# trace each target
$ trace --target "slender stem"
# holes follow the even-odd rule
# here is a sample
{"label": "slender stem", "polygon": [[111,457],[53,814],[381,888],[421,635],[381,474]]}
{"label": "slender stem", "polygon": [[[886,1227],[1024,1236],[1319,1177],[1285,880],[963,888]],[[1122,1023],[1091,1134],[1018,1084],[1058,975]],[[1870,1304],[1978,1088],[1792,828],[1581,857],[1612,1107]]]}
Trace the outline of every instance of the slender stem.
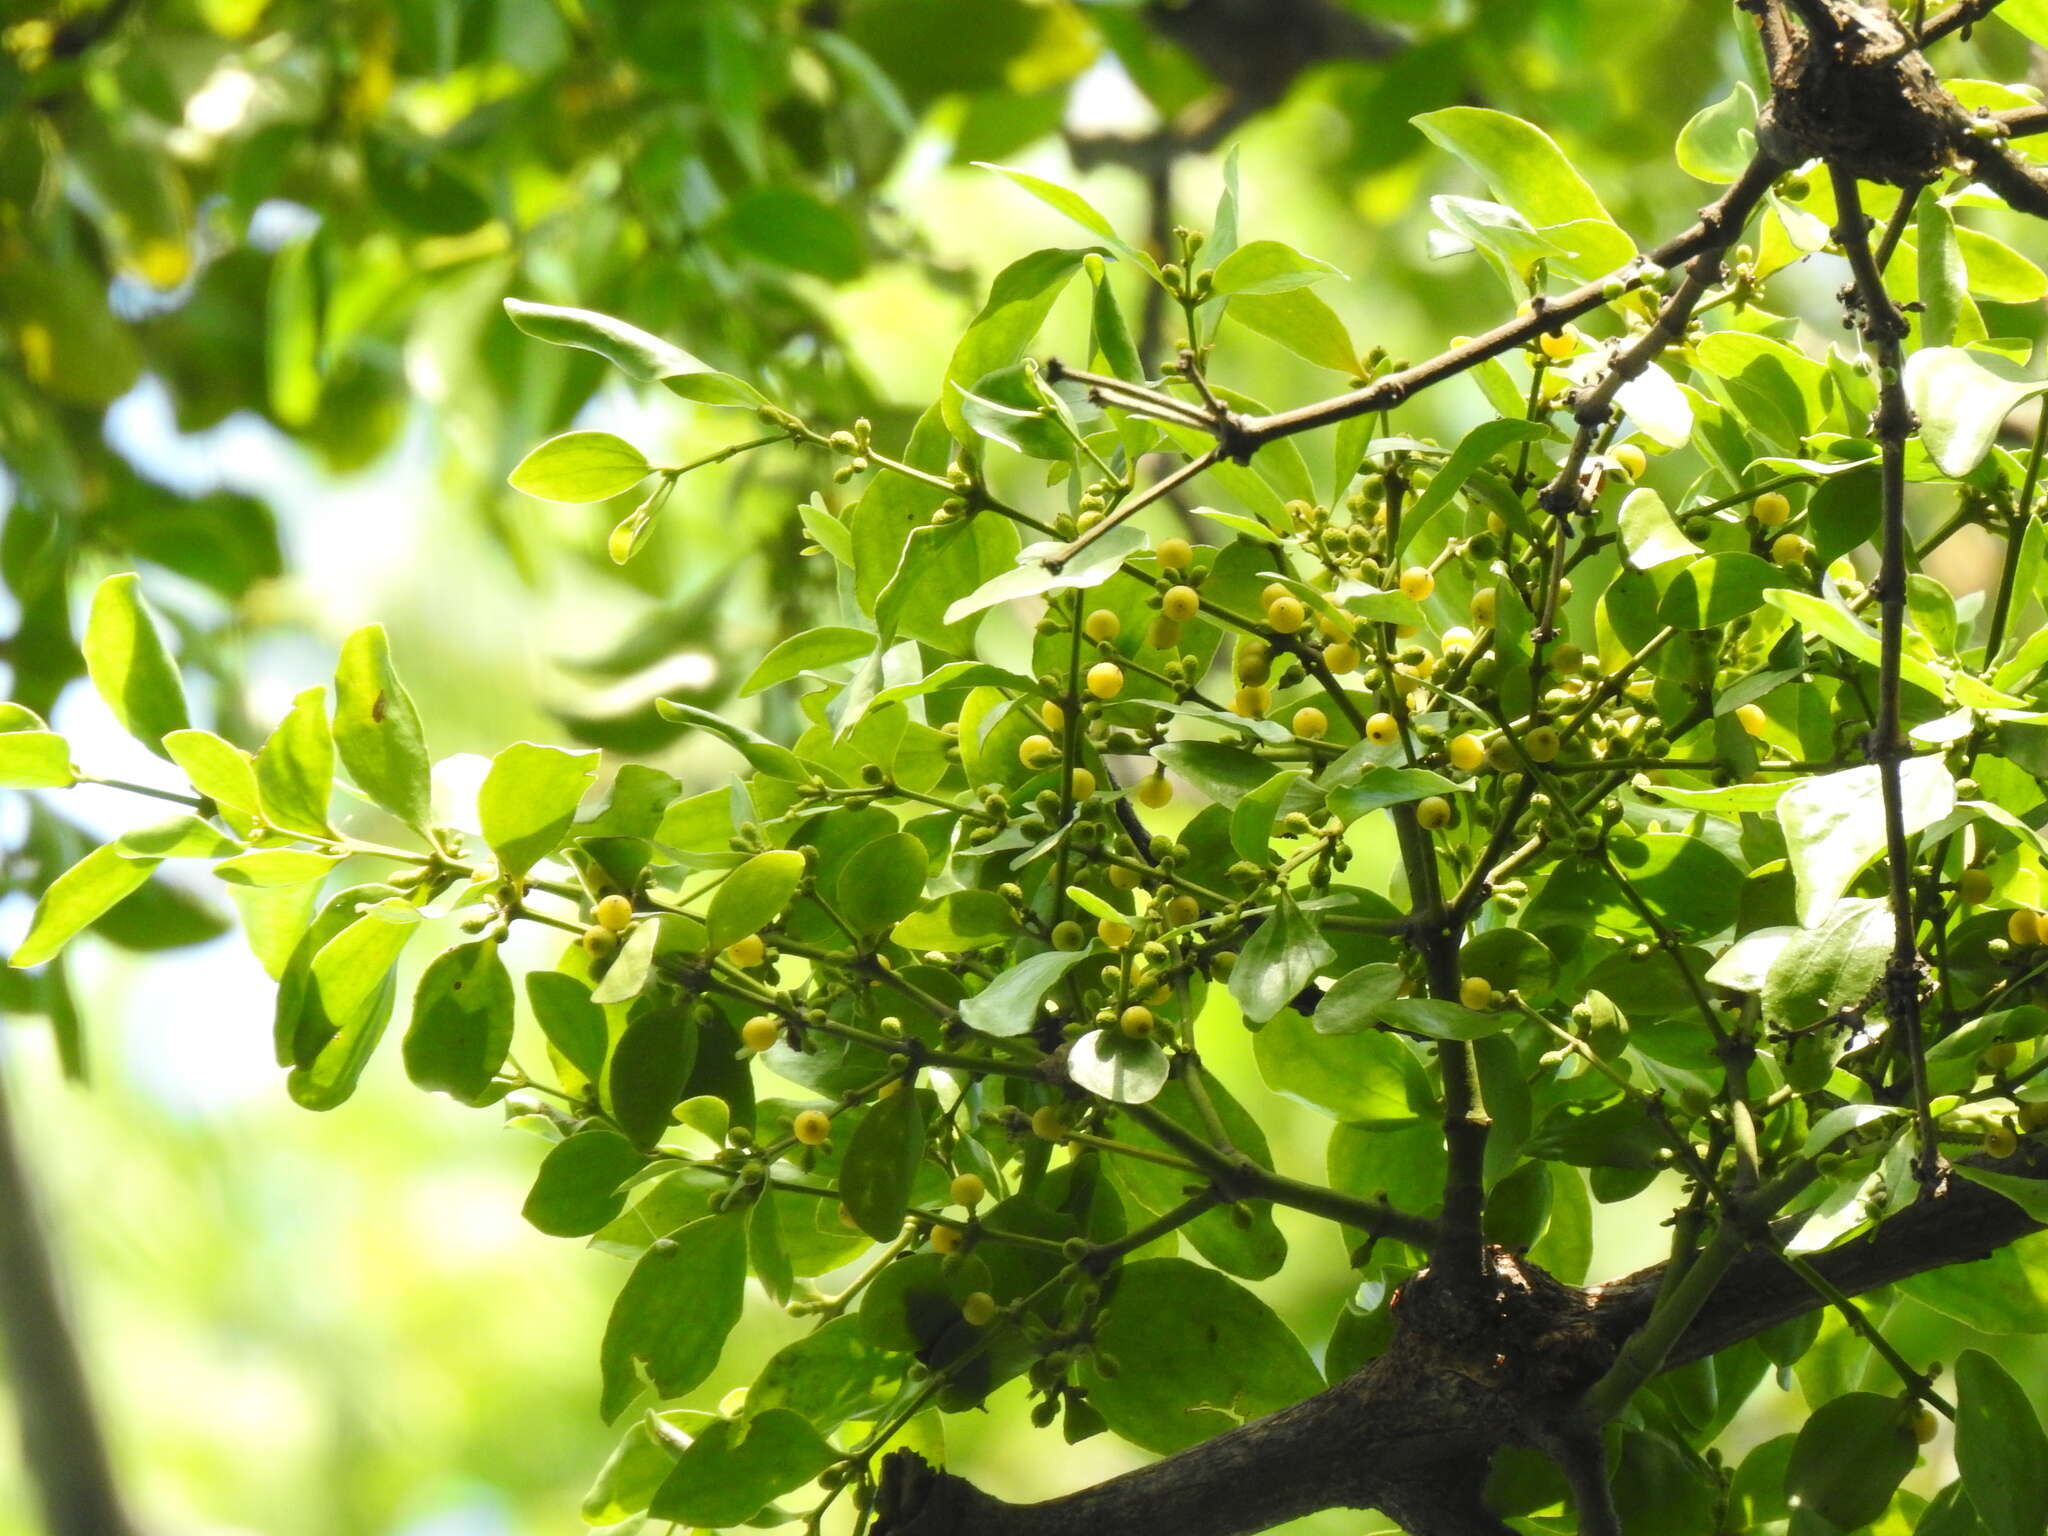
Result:
{"label": "slender stem", "polygon": [[1952,1421],[1955,1417],[1955,1409],[1932,1385],[1926,1373],[1914,1369],[1884,1336],[1855,1300],[1841,1291],[1801,1255],[1781,1250],[1780,1258],[1806,1284],[1841,1315],[1847,1325],[1862,1338],[1895,1372],[1909,1391]]}
{"label": "slender stem", "polygon": [[2002,0],[1959,0],[1959,2],[1929,20],[1919,29],[1918,46],[1924,48],[1955,31],[1967,28],[1994,10]]}
{"label": "slender stem", "polygon": [[1431,386],[1523,345],[1542,333],[1609,303],[1718,243],[1726,244],[1729,227],[1741,227],[1783,167],[1761,152],[1716,202],[1701,210],[1699,221],[1689,230],[1649,252],[1638,267],[1546,300],[1532,311],[1418,365],[1383,376],[1364,388],[1308,406],[1257,418],[1234,418],[1234,448],[1246,453],[1270,441],[1363,415],[1391,409]]}
{"label": "slender stem", "polygon": [[2038,411],[2035,432],[2014,514],[2010,522],[1999,584],[1984,653],[1984,665],[1995,666],[2011,615],[2021,555],[2025,546],[2025,530],[2033,515],[2033,503],[2048,442],[2048,405]]}
{"label": "slender stem", "polygon": [[1210,1185],[1154,1220],[1130,1231],[1120,1238],[1091,1249],[1086,1262],[1100,1274],[1118,1259],[1188,1224],[1222,1202],[1222,1196]]}
{"label": "slender stem", "polygon": [[1830,166],[1840,219],[1834,234],[1850,261],[1864,335],[1879,368],[1879,403],[1873,425],[1881,449],[1881,533],[1879,695],[1870,752],[1878,764],[1883,805],[1889,899],[1893,920],[1893,951],[1885,973],[1886,1015],[1890,1031],[1902,1043],[1914,1106],[1918,1147],[1914,1171],[1923,1188],[1931,1188],[1937,1176],[1939,1155],[1929,1096],[1920,1003],[1921,970],[1913,899],[1911,851],[1906,830],[1900,762],[1905,749],[1900,726],[1901,677],[1907,602],[1907,530],[1905,520],[1905,447],[1915,424],[1902,383],[1904,320],[1886,290],[1872,252],[1856,176],[1838,166]]}
{"label": "slender stem", "polygon": [[1175,1148],[1213,1178],[1224,1196],[1231,1199],[1264,1199],[1361,1228],[1372,1235],[1388,1237],[1427,1249],[1437,1236],[1438,1224],[1378,1201],[1363,1199],[1292,1179],[1263,1167],[1242,1153],[1224,1152],[1151,1105],[1124,1105],[1120,1111]]}
{"label": "slender stem", "polygon": [[210,803],[203,798],[123,780],[79,773],[76,780],[81,783],[89,783],[178,804],[199,811],[207,809]]}
{"label": "slender stem", "polygon": [[1642,1385],[1658,1372],[1674,1346],[1743,1249],[1744,1243],[1731,1224],[1725,1221],[1679,1279],[1658,1300],[1647,1322],[1625,1345],[1608,1373],[1588,1392],[1585,1407],[1595,1422],[1604,1422],[1619,1413]]}
{"label": "slender stem", "polygon": [[1213,448],[1178,467],[1118,507],[1061,549],[1046,558],[1044,563],[1049,570],[1058,572],[1093,543],[1151,503],[1207,469],[1221,457],[1221,449]]}

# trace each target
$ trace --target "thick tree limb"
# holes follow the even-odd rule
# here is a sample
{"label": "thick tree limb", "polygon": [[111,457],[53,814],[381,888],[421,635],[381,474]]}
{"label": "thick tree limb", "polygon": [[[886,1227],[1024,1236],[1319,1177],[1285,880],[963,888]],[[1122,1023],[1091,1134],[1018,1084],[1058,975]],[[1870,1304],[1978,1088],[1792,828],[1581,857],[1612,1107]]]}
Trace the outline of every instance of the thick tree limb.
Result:
{"label": "thick tree limb", "polygon": [[9,1117],[4,1080],[0,1077],[0,1332],[18,1406],[25,1465],[37,1493],[49,1536],[131,1536],[134,1530],[120,1497],[35,1201],[19,1142]]}
{"label": "thick tree limb", "polygon": [[[1603,1372],[1647,1318],[1664,1276],[1661,1265],[1579,1293],[1504,1255],[1496,1260],[1510,1283],[1476,1331],[1465,1308],[1414,1283],[1397,1313],[1399,1331],[1387,1353],[1352,1377],[1309,1399],[1124,1476],[1041,1503],[1011,1505],[953,1475],[891,1457],[874,1536],[1092,1536],[1103,1531],[1242,1536],[1322,1508],[1377,1508],[1416,1536],[1462,1536],[1508,1529],[1476,1500],[1493,1449],[1506,1444],[1544,1444],[1570,1419],[1579,1392]],[[1982,1258],[2042,1227],[2005,1197],[1954,1175],[1882,1225],[1807,1259],[1838,1291],[1851,1297],[1929,1271]],[[1661,1362],[1675,1370],[1827,1304],[1768,1247],[1754,1247],[1735,1260]],[[1987,1166],[2014,1176],[2048,1179],[2048,1157],[2029,1151]],[[1599,1506],[1588,1486],[1585,1496],[1597,1523]]]}
{"label": "thick tree limb", "polygon": [[[1981,1259],[2042,1228],[2014,1203],[1984,1187],[1950,1173],[1930,1194],[1856,1238],[1806,1258],[1840,1292],[1852,1297],[1921,1273]],[[1672,1368],[1688,1364],[1823,1305],[1808,1284],[1768,1251],[1753,1250],[1734,1266],[1676,1346],[1666,1364]],[[1971,1163],[2016,1176],[2048,1179],[2048,1164],[2026,1150],[2003,1163],[1971,1158]],[[1609,1290],[1623,1306],[1648,1274],[1620,1282]]]}

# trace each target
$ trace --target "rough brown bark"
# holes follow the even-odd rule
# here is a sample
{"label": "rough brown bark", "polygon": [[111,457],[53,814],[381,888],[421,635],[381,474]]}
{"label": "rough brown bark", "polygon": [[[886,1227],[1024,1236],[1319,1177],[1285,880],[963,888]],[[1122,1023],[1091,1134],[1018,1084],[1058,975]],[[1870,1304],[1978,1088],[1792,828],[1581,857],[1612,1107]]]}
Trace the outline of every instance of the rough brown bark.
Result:
{"label": "rough brown bark", "polygon": [[[1611,1364],[1621,1345],[1647,1317],[1663,1277],[1663,1265],[1583,1290],[1563,1285],[1504,1252],[1492,1305],[1472,1312],[1419,1277],[1396,1302],[1397,1336],[1384,1356],[1321,1394],[1136,1471],[1070,1494],[1032,1504],[1010,1504],[902,1452],[887,1463],[874,1536],[1089,1536],[1102,1531],[1158,1531],[1180,1536],[1241,1536],[1326,1507],[1377,1508],[1416,1536],[1462,1536],[1508,1530],[1480,1501],[1493,1451],[1508,1444],[1555,1451],[1577,1431],[1575,1400]],[[1863,1235],[1809,1258],[1835,1287],[1851,1297],[1926,1271],[1982,1258],[2041,1227],[2007,1198],[1952,1174],[1928,1195]],[[1765,1243],[1738,1260],[1665,1362],[1667,1371],[1695,1361],[1826,1305]],[[2027,1151],[1991,1168],[2018,1176],[2048,1179],[2048,1158]]]}

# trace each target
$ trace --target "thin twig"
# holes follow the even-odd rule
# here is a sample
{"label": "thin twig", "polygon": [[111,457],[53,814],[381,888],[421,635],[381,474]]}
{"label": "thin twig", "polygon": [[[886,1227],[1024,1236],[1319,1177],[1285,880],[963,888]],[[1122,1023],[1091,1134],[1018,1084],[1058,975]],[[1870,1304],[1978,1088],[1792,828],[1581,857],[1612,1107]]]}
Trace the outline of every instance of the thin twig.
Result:
{"label": "thin twig", "polygon": [[1910,1078],[1918,1145],[1914,1171],[1923,1189],[1933,1187],[1939,1156],[1929,1098],[1920,1004],[1921,969],[1912,896],[1912,861],[1905,824],[1900,763],[1904,747],[1900,726],[1901,676],[1907,601],[1907,533],[1904,508],[1906,440],[1916,426],[1902,384],[1902,340],[1907,324],[1888,294],[1874,258],[1855,174],[1830,166],[1840,219],[1834,233],[1851,263],[1863,332],[1878,365],[1879,403],[1872,425],[1881,449],[1881,533],[1879,698],[1870,751],[1879,768],[1886,838],[1889,897],[1894,927],[1892,954],[1885,973],[1886,1014],[1890,1031],[1902,1044]]}

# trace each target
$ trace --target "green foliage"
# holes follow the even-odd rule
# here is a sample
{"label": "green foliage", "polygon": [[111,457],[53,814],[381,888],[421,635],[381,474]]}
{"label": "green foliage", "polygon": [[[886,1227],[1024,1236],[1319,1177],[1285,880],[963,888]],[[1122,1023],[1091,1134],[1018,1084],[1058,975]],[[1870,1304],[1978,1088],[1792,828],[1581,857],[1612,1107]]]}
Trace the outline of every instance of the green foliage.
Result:
{"label": "green foliage", "polygon": [[[800,513],[826,621],[779,637],[737,691],[763,708],[664,698],[659,723],[715,742],[726,775],[697,786],[627,763],[588,809],[599,753],[520,741],[496,753],[476,799],[476,850],[435,800],[426,730],[376,625],[343,642],[333,691],[304,690],[254,755],[192,723],[175,654],[128,573],[98,586],[78,659],[115,718],[185,775],[184,815],[54,859],[14,968],[42,966],[177,860],[210,860],[278,985],[274,1044],[297,1103],[344,1104],[396,1014],[402,953],[426,946],[401,1051],[419,1087],[506,1112],[550,1142],[524,1210],[534,1228],[632,1258],[601,1346],[603,1418],[630,1422],[587,1507],[596,1518],[736,1526],[815,1481],[818,1507],[872,1498],[885,1449],[1023,1376],[1039,1421],[1169,1454],[1320,1390],[1310,1348],[1250,1288],[1290,1262],[1275,1206],[1329,1223],[1374,1305],[1334,1306],[1329,1359],[1362,1368],[1400,1327],[1391,1297],[1491,1238],[1579,1280],[1598,1202],[1675,1223],[1678,1254],[1703,1277],[1781,1216],[1873,1226],[1928,1197],[1939,1158],[2009,1158],[2043,1123],[2043,714],[2041,443],[2006,442],[2006,419],[2044,386],[2014,377],[1984,309],[2048,290],[2028,258],[1969,225],[1978,193],[1905,194],[1885,280],[1913,317],[1856,352],[1814,344],[1794,267],[1863,250],[1818,167],[1760,183],[1692,273],[1653,267],[1551,135],[1507,111],[1449,104],[1413,120],[1498,199],[1439,198],[1442,255],[1478,254],[1529,318],[1435,374],[1359,348],[1317,290],[1346,280],[1332,263],[1245,231],[1234,174],[1215,228],[1143,254],[1086,198],[1033,174],[992,167],[1100,242],[1029,252],[998,272],[914,420],[724,370],[607,313],[506,298],[518,330],[694,403],[749,412],[763,434],[671,468],[609,432],[556,434],[518,459],[511,486],[546,501],[602,502],[660,477],[608,546],[618,565],[643,552],[677,483],[705,464],[774,447],[844,494]],[[1728,1350],[1646,1386],[1626,1353],[1592,1398],[1620,1418],[1611,1481],[1628,1531],[1705,1529],[1717,1505],[1820,1534],[1918,1516],[1911,1400],[1935,1389],[1908,1367],[1904,1400],[1863,1383],[1877,1324]],[[2013,1536],[2040,1531],[2040,1429],[2022,1390],[1988,1355],[1966,1351],[1955,1370],[1961,1486],[1926,1515]],[[821,192],[755,177],[746,143],[713,238],[784,272],[841,281],[865,270],[870,232]],[[351,148],[383,213],[425,238],[460,239],[502,214],[461,152],[364,126]],[[1982,1332],[2047,1329],[2035,1251],[2006,1247],[1974,1273],[1902,1283],[1910,1305]],[[305,315],[318,247],[280,259],[266,410],[305,429],[340,387]],[[1242,1031],[1265,1086],[1332,1119],[1322,1184],[1289,1179],[1206,1043]],[[817,1330],[779,1351],[717,1416],[675,1404],[713,1380],[750,1279]],[[1276,418],[1227,385],[1277,348],[1384,395]],[[1770,1362],[1794,1371],[1811,1414],[1730,1472],[1706,1455]],[[1755,145],[1756,96],[1738,84],[1677,137],[1679,168],[1717,183],[1743,177]],[[24,689],[0,736],[0,783],[47,791],[91,781]],[[2002,534],[1996,596],[1950,590],[1929,558],[1966,525]],[[1490,414],[1453,435],[1401,412],[1424,386],[1470,372]],[[1174,363],[1140,357],[1111,270],[1185,328]],[[858,22],[804,57],[876,86]],[[649,45],[650,75],[696,78],[696,22]],[[1185,518],[1141,471],[1156,453],[1187,463]],[[505,940],[527,929],[556,948],[516,983]],[[2009,1169],[1970,1170],[2038,1219],[2040,1196]],[[1631,1353],[1685,1302],[1692,1279],[1665,1289]],[[1035,28],[1060,7],[1003,7],[991,27]],[[513,1056],[522,994],[544,1055]],[[138,232],[174,197],[124,205]],[[131,262],[171,259],[131,230]],[[1873,586],[1883,556],[1913,580]]]}

